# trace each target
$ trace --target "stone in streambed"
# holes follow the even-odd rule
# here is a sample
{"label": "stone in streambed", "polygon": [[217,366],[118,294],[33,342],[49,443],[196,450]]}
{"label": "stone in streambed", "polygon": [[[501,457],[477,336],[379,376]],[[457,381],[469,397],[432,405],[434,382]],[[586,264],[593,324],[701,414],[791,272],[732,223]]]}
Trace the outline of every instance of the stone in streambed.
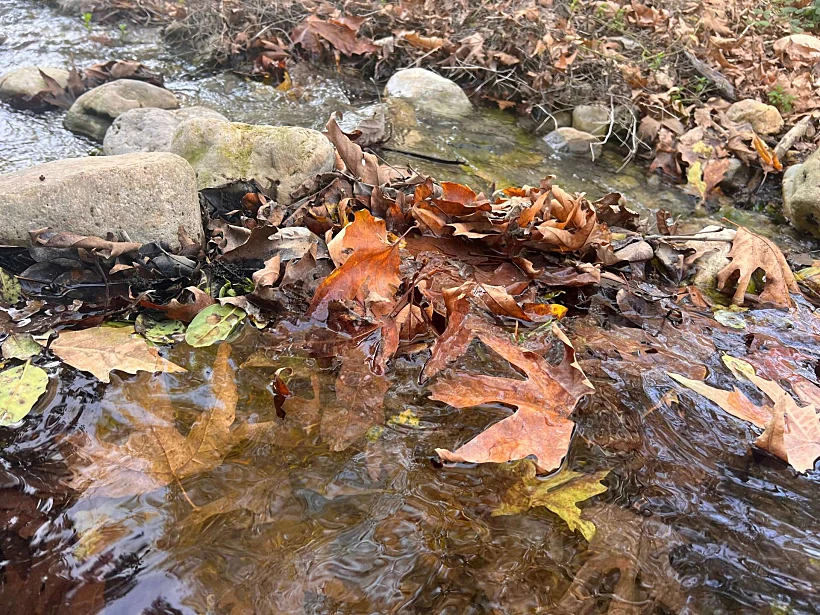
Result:
{"label": "stone in streambed", "polygon": [[806,159],[802,164],[794,165],[786,169],[782,181],[783,213],[794,227],[820,238],[820,149]]}
{"label": "stone in streambed", "polygon": [[551,149],[557,153],[567,153],[575,155],[590,156],[598,157],[601,152],[601,144],[597,137],[589,133],[580,131],[574,128],[566,127],[555,129],[546,135],[543,140]]}
{"label": "stone in streambed", "polygon": [[241,180],[255,180],[282,204],[292,203],[291,194],[305,181],[335,168],[335,153],[332,145],[322,134],[314,130],[297,127],[256,125],[226,122],[209,118],[196,118],[183,122],[177,129],[172,140],[171,151],[187,159],[196,172],[199,189],[213,188]]}
{"label": "stone in streambed", "polygon": [[25,66],[10,71],[0,76],[0,99],[13,107],[23,109],[44,110],[55,107],[41,99],[43,94],[50,91],[48,86],[40,71],[44,73],[56,81],[61,87],[65,88],[69,78],[69,71],[63,69],[47,67]]}
{"label": "stone in streambed", "polygon": [[470,114],[473,110],[472,105],[463,90],[454,82],[434,72],[420,68],[411,68],[398,71],[389,79],[384,91],[384,95],[389,98],[408,100],[419,113],[426,115],[458,118]]}
{"label": "stone in streambed", "polygon": [[69,110],[64,121],[65,127],[73,132],[88,136],[102,142],[107,131],[117,117],[130,110],[147,107],[165,109],[175,109],[179,107],[178,99],[169,91],[142,81],[123,79],[103,84],[85,93],[76,100]]}
{"label": "stone in streambed", "polygon": [[105,155],[114,155],[139,152],[170,151],[172,138],[177,128],[185,120],[200,117],[210,118],[227,123],[227,118],[215,111],[204,107],[195,106],[176,110],[169,110],[157,108],[140,108],[127,111],[116,118],[106,133],[103,142],[103,151]]}
{"label": "stone in streambed", "polygon": [[734,122],[748,122],[756,133],[766,135],[779,133],[784,125],[784,121],[776,107],[751,99],[746,99],[734,103],[727,109],[726,114],[727,118]]}
{"label": "stone in streambed", "polygon": [[139,242],[164,241],[175,249],[179,247],[178,230],[181,225],[190,237],[199,242],[204,238],[194,171],[183,158],[169,153],[138,153],[117,156],[65,159],[24,169],[0,176],[0,213],[4,221],[0,228],[0,243],[10,245],[29,245],[29,230],[46,227],[78,234],[103,237],[109,232],[118,237],[124,231],[131,240]]}

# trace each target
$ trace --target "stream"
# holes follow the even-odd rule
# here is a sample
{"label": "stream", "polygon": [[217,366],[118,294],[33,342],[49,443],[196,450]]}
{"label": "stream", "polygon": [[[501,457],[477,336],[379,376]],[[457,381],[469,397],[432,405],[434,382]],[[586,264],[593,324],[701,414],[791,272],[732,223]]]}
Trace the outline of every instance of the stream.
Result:
{"label": "stream", "polygon": [[[396,358],[384,410],[385,421],[343,451],[333,451],[317,432],[283,431],[263,442],[249,441],[234,447],[220,467],[159,490],[131,498],[86,497],[72,489],[64,435],[120,441],[149,409],[140,393],[150,375],[113,376],[110,385],[55,362],[50,393],[20,425],[0,432],[0,613],[188,614],[319,613],[611,613],[820,614],[820,510],[817,506],[820,475],[800,475],[779,461],[749,449],[750,429],[700,397],[681,394],[679,404],[664,401],[672,387],[666,373],[704,365],[716,386],[731,387],[718,353],[745,349],[754,334],[783,362],[791,350],[814,349],[820,326],[791,320],[774,310],[758,310],[743,331],[732,331],[704,319],[686,333],[666,329],[652,339],[638,328],[626,340],[609,335],[593,313],[568,320],[565,329],[597,391],[579,405],[567,467],[585,473],[609,469],[606,492],[581,506],[599,530],[591,544],[543,507],[512,516],[491,516],[511,483],[510,468],[491,464],[440,466],[434,448],[455,448],[510,412],[500,405],[461,410],[428,399],[429,389],[417,377],[427,353]],[[166,85],[188,105],[206,105],[237,121],[322,128],[333,111],[352,114],[380,100],[376,86],[320,68],[294,70],[294,89],[286,93],[231,73],[203,73],[165,48],[157,29],[91,24],[32,0],[0,0],[0,73],[23,64],[81,67],[112,59],[135,59],[166,76]],[[556,157],[509,113],[480,108],[466,121],[422,124],[411,130],[412,150],[436,157],[455,157],[459,164],[444,164],[394,150],[382,153],[390,163],[411,164],[422,173],[479,187],[534,184],[551,173],[565,190],[586,192],[592,200],[616,190],[644,216],[661,207],[680,217],[682,233],[728,218],[801,252],[814,246],[763,214],[735,209],[727,197],[707,216],[694,215],[695,199],[630,164],[620,173],[621,155],[608,151],[597,163]],[[310,374],[317,374],[325,413],[335,409],[333,360],[310,355],[303,344],[310,332],[294,327],[289,338],[246,325],[232,343],[239,393],[237,420],[252,423],[276,419],[270,381],[278,367],[291,367],[293,395],[311,398]],[[29,113],[0,105],[0,173],[62,158],[98,154],[99,146],[62,128],[63,112]],[[162,375],[182,434],[214,400],[209,384],[216,349],[177,345],[163,353],[188,373]],[[493,360],[478,352],[467,360],[471,369],[492,373]],[[797,361],[793,369],[816,382],[815,366]],[[630,601],[619,601],[623,584],[630,585]]]}

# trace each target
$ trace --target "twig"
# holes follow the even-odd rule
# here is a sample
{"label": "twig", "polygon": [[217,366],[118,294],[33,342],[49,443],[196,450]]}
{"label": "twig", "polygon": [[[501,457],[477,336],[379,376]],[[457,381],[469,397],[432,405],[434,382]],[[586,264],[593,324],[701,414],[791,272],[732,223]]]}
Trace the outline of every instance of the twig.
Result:
{"label": "twig", "polygon": [[798,141],[804,137],[809,128],[812,124],[812,116],[806,116],[794,126],[783,136],[774,149],[774,152],[778,159],[782,159],[791,147]]}

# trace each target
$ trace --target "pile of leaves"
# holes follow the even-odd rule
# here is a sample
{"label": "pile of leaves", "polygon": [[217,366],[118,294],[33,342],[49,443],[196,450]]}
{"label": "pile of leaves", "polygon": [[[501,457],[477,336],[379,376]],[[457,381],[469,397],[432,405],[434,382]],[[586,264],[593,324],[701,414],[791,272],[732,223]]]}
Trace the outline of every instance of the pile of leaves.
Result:
{"label": "pile of leaves", "polygon": [[[182,372],[185,368],[165,359],[163,347],[183,341],[193,348],[219,344],[211,378],[214,402],[183,436],[159,379],[138,380],[135,391],[147,413],[138,431],[116,444],[83,435],[69,437],[77,490],[90,495],[123,496],[176,485],[186,497],[184,480],[217,467],[236,443],[286,433],[314,433],[333,451],[347,450],[384,422],[384,402],[398,357],[422,357],[419,375],[431,399],[459,409],[501,404],[508,416],[466,439],[435,451],[437,463],[501,463],[530,460],[497,514],[511,514],[539,505],[554,511],[589,539],[595,533],[574,504],[602,492],[607,470],[581,476],[565,468],[556,478],[536,478],[562,467],[573,439],[576,406],[595,391],[559,321],[597,313],[605,324],[657,337],[679,334],[695,319],[723,328],[721,314],[740,315],[750,305],[804,313],[807,306],[785,257],[774,243],[745,229],[708,231],[691,247],[691,236],[677,236],[667,213],[661,211],[650,229],[612,193],[595,202],[561,189],[550,176],[537,185],[481,193],[461,184],[437,181],[408,169],[382,165],[329,119],[326,133],[339,155],[336,170],[299,189],[287,207],[253,184],[241,183],[202,193],[211,237],[206,247],[195,244],[181,230],[179,254],[157,245],[78,236],[44,229],[33,232],[31,249],[7,249],[0,255],[7,270],[0,279],[3,370],[0,374],[1,425],[21,429],[33,407],[47,402],[54,359],[108,383],[111,372]],[[336,374],[331,404],[314,373],[307,375],[313,397],[304,398],[291,392],[292,371],[262,357],[242,364],[276,368],[270,388],[278,419],[250,424],[237,419],[237,395],[230,343],[242,326],[254,326],[324,362]],[[809,471],[820,452],[820,426],[813,406],[799,406],[787,390],[744,369],[741,373],[764,391],[773,404],[758,407],[738,393],[723,393],[683,375],[673,378],[710,398],[730,413],[766,429],[755,444],[790,463],[797,471]],[[710,245],[730,243],[729,262],[718,274],[715,294],[680,285]],[[791,388],[807,404],[818,397],[814,385],[797,383]],[[477,351],[492,357],[492,372],[477,370],[470,359]],[[394,419],[411,425],[410,414]]]}

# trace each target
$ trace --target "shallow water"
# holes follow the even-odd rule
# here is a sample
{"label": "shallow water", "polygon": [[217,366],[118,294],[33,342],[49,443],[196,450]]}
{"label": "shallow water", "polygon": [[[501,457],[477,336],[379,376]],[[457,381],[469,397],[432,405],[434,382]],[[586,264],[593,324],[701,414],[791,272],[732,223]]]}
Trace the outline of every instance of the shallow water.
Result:
{"label": "shallow water", "polygon": [[[431,400],[417,378],[425,355],[395,360],[381,420],[343,451],[333,451],[322,429],[288,427],[266,442],[236,442],[219,467],[165,488],[131,498],[86,497],[71,487],[74,447],[64,440],[67,433],[120,442],[151,413],[138,394],[148,376],[126,376],[106,385],[68,367],[51,365],[53,394],[16,429],[0,429],[0,613],[604,613],[820,613],[820,514],[817,507],[818,475],[800,476],[775,459],[749,451],[750,429],[693,394],[681,394],[680,404],[662,401],[671,388],[666,371],[709,376],[712,385],[730,387],[719,352],[744,355],[758,338],[769,355],[787,363],[791,347],[804,355],[789,367],[816,381],[819,330],[808,315],[794,325],[775,312],[758,312],[741,333],[704,318],[682,331],[669,327],[655,338],[637,329],[619,329],[591,316],[563,321],[597,392],[575,411],[576,429],[566,466],[579,472],[610,470],[607,492],[581,506],[599,530],[591,545],[543,507],[515,516],[490,516],[516,478],[510,466],[438,466],[433,449],[461,444],[510,411],[496,405],[461,411]],[[190,103],[207,104],[235,120],[321,127],[334,109],[352,110],[376,99],[375,91],[350,92],[343,79],[316,74],[296,76],[302,92],[298,97],[228,74],[202,75],[164,50],[155,31],[129,26],[123,42],[118,28],[94,25],[92,36],[109,36],[112,46],[93,41],[79,20],[33,2],[0,0],[0,31],[9,37],[0,47],[0,71],[25,63],[80,66],[113,58],[137,59],[166,74],[168,86]],[[509,115],[484,110],[463,124],[425,125],[416,136],[425,152],[460,160],[460,164],[436,163],[392,151],[384,156],[444,178],[481,186],[535,183],[545,174],[556,174],[563,186],[598,197],[614,189],[639,209],[665,208],[684,217],[685,229],[699,228],[691,199],[672,187],[651,183],[637,166],[616,175],[620,161],[614,153],[598,165],[554,158]],[[310,374],[318,374],[322,416],[340,422],[345,415],[333,388],[337,364],[310,354],[302,331],[289,342],[245,328],[232,347],[239,388],[237,423],[277,420],[270,383],[276,366],[292,367],[294,395],[311,398]],[[96,145],[62,130],[60,112],[37,116],[0,107],[0,172],[95,151]],[[162,376],[175,409],[174,422],[183,434],[212,401],[209,381],[215,350],[179,346],[166,353],[189,373]],[[712,215],[733,218],[792,243],[766,217],[725,208]],[[464,367],[494,372],[498,363],[477,349]],[[239,367],[260,350],[272,366]],[[409,409],[419,420],[418,426],[389,421]],[[205,519],[206,504],[222,512]]]}

